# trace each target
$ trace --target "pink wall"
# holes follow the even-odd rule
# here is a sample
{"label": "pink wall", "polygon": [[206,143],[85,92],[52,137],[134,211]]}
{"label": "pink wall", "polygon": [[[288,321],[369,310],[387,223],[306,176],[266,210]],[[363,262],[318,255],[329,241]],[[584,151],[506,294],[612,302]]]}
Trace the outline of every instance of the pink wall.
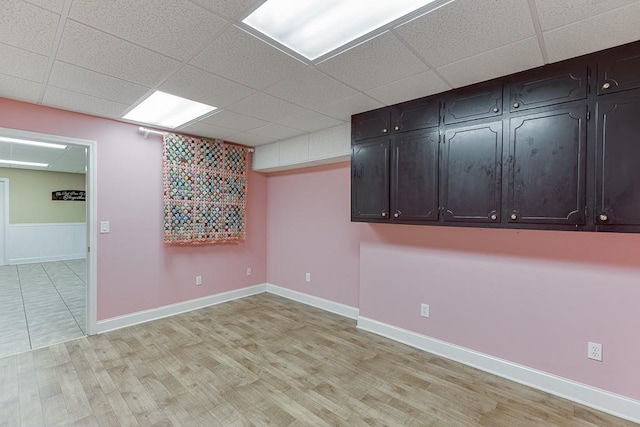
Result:
{"label": "pink wall", "polygon": [[[636,399],[640,399],[640,371],[637,367],[640,343],[637,337],[640,329],[640,234],[550,232],[527,230],[496,230],[469,228],[380,225],[349,223],[350,169],[348,163],[277,174],[268,177],[268,282],[360,308],[360,315]],[[586,358],[588,341],[603,343],[603,362],[595,362]],[[430,303],[430,319],[420,317],[420,302]],[[304,283],[305,271],[312,272],[312,285]]]}
{"label": "pink wall", "polygon": [[[321,166],[269,175],[267,182],[267,258],[268,282],[280,286],[354,307],[358,307],[359,241],[359,226],[350,222],[350,169],[347,162],[336,165]],[[305,283],[305,272],[311,272],[311,283]]]}
{"label": "pink wall", "polygon": [[[240,244],[204,247],[168,247],[162,243],[163,218],[162,197],[162,144],[160,138],[152,136],[145,140],[137,131],[137,126],[99,118],[0,98],[0,127],[52,134],[98,141],[98,220],[110,221],[111,233],[98,235],[98,316],[99,320],[266,282],[266,177],[252,172],[249,177],[248,214],[247,222],[248,232],[246,241]],[[203,275],[203,286],[195,287],[195,275]],[[246,276],[246,267],[252,267],[252,276]]]}

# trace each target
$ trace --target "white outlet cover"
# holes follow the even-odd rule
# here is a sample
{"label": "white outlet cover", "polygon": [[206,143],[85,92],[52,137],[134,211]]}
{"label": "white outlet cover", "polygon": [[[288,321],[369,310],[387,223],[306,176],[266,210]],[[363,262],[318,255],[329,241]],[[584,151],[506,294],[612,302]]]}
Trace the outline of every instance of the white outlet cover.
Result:
{"label": "white outlet cover", "polygon": [[428,304],[421,304],[421,316],[424,317],[430,317],[430,308]]}
{"label": "white outlet cover", "polygon": [[196,276],[196,285],[202,285],[202,276]]}
{"label": "white outlet cover", "polygon": [[252,270],[250,266],[248,269],[247,267],[246,274],[247,276],[251,276],[252,274]]}
{"label": "white outlet cover", "polygon": [[306,273],[305,278],[306,282],[309,282],[310,284],[311,280],[311,275],[310,273]]}
{"label": "white outlet cover", "polygon": [[588,358],[594,360],[598,361],[602,361],[602,345],[598,343],[588,342]]}

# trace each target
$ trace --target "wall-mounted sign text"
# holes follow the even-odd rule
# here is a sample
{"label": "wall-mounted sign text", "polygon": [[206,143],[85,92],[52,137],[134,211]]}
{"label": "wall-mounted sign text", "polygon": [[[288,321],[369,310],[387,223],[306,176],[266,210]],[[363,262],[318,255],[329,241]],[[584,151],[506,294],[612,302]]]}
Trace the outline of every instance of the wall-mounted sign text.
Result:
{"label": "wall-mounted sign text", "polygon": [[70,201],[86,201],[86,192],[82,190],[60,190],[58,191],[52,191],[52,200],[57,201],[55,200]]}

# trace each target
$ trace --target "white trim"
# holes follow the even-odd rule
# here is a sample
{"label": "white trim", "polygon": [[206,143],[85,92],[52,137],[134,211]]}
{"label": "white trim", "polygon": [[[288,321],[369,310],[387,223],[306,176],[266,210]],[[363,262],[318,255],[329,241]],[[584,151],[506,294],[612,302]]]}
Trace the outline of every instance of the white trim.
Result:
{"label": "white trim", "polygon": [[77,253],[64,255],[48,256],[35,257],[15,258],[9,258],[9,265],[24,264],[37,263],[50,262],[70,260],[81,259],[85,259],[86,253],[82,253]]}
{"label": "white trim", "polygon": [[353,319],[358,319],[359,312],[358,308],[346,305],[296,291],[286,288],[271,284],[266,284],[266,292],[270,293],[292,300],[337,314]]}
{"label": "white trim", "polygon": [[101,333],[155,320],[187,312],[254,295],[264,293],[266,289],[266,284],[260,284],[204,297],[185,301],[156,308],[138,312],[98,321],[96,325],[96,333]]}
{"label": "white trim", "polygon": [[87,315],[86,317],[87,321],[86,330],[88,335],[92,335],[97,333],[97,287],[98,253],[97,236],[98,224],[97,215],[98,211],[97,206],[98,195],[97,148],[97,141],[86,141],[87,155],[86,190],[87,228],[86,239],[87,251],[86,255],[87,263],[87,293],[86,297]]}
{"label": "white trim", "polygon": [[606,391],[541,371],[455,345],[401,328],[364,317],[358,317],[357,328],[377,334],[421,350],[441,356],[479,369],[496,375],[552,394],[634,422],[640,422],[640,401]]}
{"label": "white trim", "polygon": [[87,222],[70,222],[68,223],[13,223],[9,225],[12,227],[26,227],[24,228],[33,227],[54,227],[77,226],[85,226]]}
{"label": "white trim", "polygon": [[3,187],[2,214],[3,220],[0,225],[2,238],[2,242],[0,243],[3,247],[2,254],[0,261],[0,265],[7,265],[9,257],[8,250],[8,237],[9,215],[9,205],[10,201],[9,197],[10,185],[10,178],[0,178]]}

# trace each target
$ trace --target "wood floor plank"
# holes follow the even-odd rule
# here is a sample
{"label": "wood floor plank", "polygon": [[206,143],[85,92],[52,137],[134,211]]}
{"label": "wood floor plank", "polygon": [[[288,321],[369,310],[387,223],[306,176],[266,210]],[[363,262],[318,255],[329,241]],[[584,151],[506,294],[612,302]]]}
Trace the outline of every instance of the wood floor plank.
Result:
{"label": "wood floor plank", "polygon": [[626,427],[634,424],[548,394],[357,329],[354,321],[272,295],[263,294],[107,333],[0,359],[0,426],[76,425],[81,426],[368,426],[599,426]]}

